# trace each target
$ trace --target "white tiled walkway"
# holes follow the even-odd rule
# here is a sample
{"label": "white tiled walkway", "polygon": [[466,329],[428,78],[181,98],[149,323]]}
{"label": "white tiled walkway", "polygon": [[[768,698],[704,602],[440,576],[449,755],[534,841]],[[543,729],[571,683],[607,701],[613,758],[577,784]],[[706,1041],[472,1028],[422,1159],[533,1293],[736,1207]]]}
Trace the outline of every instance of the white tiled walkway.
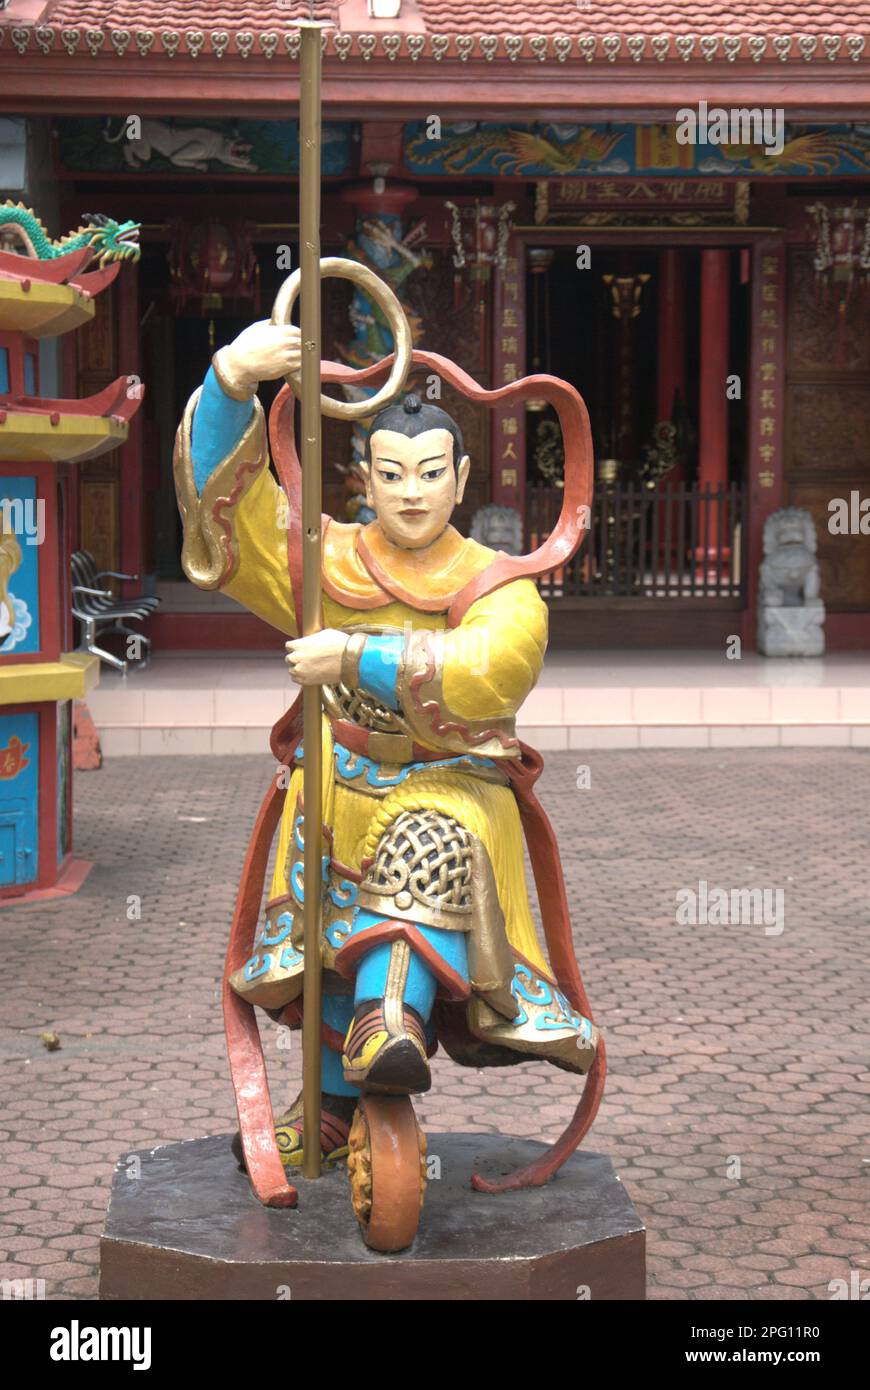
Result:
{"label": "white tiled walkway", "polygon": [[[833,654],[817,660],[766,659],[750,653],[737,662],[707,651],[552,651],[541,680],[521,710],[518,725],[521,737],[542,750],[653,747],[870,746],[870,657],[863,654]],[[280,646],[275,653],[159,653],[147,669],[124,678],[103,666],[100,685],[87,697],[106,755],[265,752],[269,730],[295,696],[295,688],[286,675]]]}

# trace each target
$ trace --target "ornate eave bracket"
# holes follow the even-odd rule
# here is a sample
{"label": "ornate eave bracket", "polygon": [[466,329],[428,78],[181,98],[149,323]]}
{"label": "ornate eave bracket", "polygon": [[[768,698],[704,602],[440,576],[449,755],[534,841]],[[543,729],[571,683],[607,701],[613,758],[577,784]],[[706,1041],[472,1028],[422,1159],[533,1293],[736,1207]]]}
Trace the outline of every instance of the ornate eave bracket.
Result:
{"label": "ornate eave bracket", "polygon": [[[461,64],[525,63],[631,65],[646,63],[688,63],[724,66],[740,63],[860,63],[868,50],[866,34],[654,34],[552,34],[384,33],[346,32],[339,29],[324,31],[322,41],[324,58],[365,63],[375,60]],[[298,29],[161,29],[82,25],[75,27],[19,23],[0,19],[0,45],[20,56],[60,54],[96,58],[113,57],[130,61],[160,57],[170,60],[213,60],[232,63],[298,59],[301,39]]]}

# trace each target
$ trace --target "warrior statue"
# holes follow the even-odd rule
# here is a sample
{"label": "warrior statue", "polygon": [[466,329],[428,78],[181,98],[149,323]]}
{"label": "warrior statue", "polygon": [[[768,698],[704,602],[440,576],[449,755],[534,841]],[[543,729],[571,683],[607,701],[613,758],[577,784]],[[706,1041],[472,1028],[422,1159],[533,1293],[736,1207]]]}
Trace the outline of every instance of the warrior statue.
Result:
{"label": "warrior statue", "polygon": [[[531,789],[541,761],[515,737],[515,715],[540,676],[547,639],[548,612],[531,577],[505,579],[498,567],[520,564],[458,533],[449,522],[468,482],[471,463],[456,422],[443,410],[408,393],[375,416],[368,432],[362,469],[373,521],[363,525],[326,520],[322,552],[323,630],[300,638],[288,557],[288,515],[294,504],[273,477],[258,383],[298,371],[300,332],[291,326],[256,322],[215,354],[203,386],[192,395],[178,432],[174,470],[184,527],[183,567],[200,588],[221,589],[288,637],[286,662],[295,683],[323,687],[323,996],[321,1133],[305,1134],[300,1099],[275,1118],[276,1139],[286,1168],[301,1164],[304,1145],[318,1144],[326,1164],[344,1158],[359,1096],[408,1096],[430,1088],[430,1060],[439,1043],[458,1063],[481,1068],[540,1058],[571,1072],[588,1073],[599,1045],[597,1029],[585,1014],[555,839]],[[252,956],[230,976],[231,990],[284,1025],[300,1027],[303,981],[304,747],[296,740],[288,766],[272,883]],[[525,880],[524,835],[531,854],[550,958],[538,941]],[[276,432],[276,403],[270,424],[272,454],[292,447],[292,421]],[[594,1105],[575,1118],[569,1153],[591,1122]],[[564,1136],[560,1156],[533,1181],[543,1180],[567,1156]]]}

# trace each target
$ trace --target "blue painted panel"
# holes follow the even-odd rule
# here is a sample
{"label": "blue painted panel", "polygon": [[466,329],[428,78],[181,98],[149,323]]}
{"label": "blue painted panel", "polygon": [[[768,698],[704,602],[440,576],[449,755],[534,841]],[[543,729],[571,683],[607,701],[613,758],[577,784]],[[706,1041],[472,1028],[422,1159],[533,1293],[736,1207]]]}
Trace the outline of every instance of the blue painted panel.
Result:
{"label": "blue painted panel", "polygon": [[[235,114],[230,118],[201,117],[185,118],[148,118],[143,124],[141,137],[132,140],[124,136],[124,118],[107,122],[104,117],[64,117],[57,120],[61,164],[68,169],[89,172],[117,172],[122,176],[160,175],[165,171],[195,179],[202,177],[201,165],[207,165],[209,173],[234,175],[237,180],[299,171],[299,123],[295,120],[252,120]],[[322,127],[321,171],[324,176],[342,174],[351,168],[356,122],[324,121]]]}
{"label": "blue painted panel", "polygon": [[36,711],[17,711],[0,716],[0,884],[26,884],[34,882],[38,876],[38,835],[39,735],[38,716]]}
{"label": "blue painted panel", "polygon": [[15,842],[16,838],[14,825],[0,820],[0,888],[15,883]]}
{"label": "blue painted panel", "polygon": [[44,515],[40,520],[40,510],[37,506],[35,477],[0,476],[0,653],[31,653],[40,651],[39,594],[38,556],[40,540],[44,537]]}
{"label": "blue painted panel", "polygon": [[[736,144],[746,137],[735,130],[730,136],[735,143],[714,143],[708,138],[720,112],[711,102],[696,143],[679,143],[677,121],[644,125],[595,124],[568,122],[531,124],[465,121],[441,124],[440,138],[431,139],[428,120],[406,123],[404,138],[405,166],[414,173],[431,175],[518,176],[568,179],[583,175],[701,178],[727,175],[749,177],[814,175],[830,177],[864,175],[870,170],[870,131],[862,124],[811,125],[784,123],[782,151],[771,155],[762,143]],[[753,131],[756,139],[765,132]]]}
{"label": "blue painted panel", "polygon": [[10,392],[9,360],[8,349],[4,347],[0,347],[0,393],[4,394]]}

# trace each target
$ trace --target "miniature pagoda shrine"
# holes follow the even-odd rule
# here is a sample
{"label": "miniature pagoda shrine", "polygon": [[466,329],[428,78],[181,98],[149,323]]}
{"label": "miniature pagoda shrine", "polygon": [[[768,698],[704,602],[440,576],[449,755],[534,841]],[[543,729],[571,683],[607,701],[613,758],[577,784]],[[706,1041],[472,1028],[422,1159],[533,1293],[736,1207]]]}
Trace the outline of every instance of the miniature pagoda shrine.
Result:
{"label": "miniature pagoda shrine", "polygon": [[0,898],[43,898],[76,891],[92,865],[73,858],[72,801],[72,704],[99,681],[99,657],[73,648],[70,565],[75,463],[119,447],[127,438],[128,424],[141,402],[142,388],[122,376],[96,395],[80,400],[50,399],[40,395],[39,341],[76,330],[94,317],[95,299],[119,274],[122,259],[134,259],[139,249],[133,232],[111,247],[101,218],[59,243],[33,241],[26,228],[41,225],[29,210],[7,205],[0,210],[5,246],[10,246],[8,231],[19,231],[22,252],[0,250]]}

